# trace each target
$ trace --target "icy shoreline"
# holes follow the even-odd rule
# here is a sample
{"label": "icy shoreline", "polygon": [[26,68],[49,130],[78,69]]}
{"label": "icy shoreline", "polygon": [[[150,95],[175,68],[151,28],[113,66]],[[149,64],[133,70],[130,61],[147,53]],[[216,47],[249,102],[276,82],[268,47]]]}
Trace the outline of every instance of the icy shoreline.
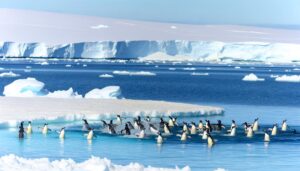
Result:
{"label": "icy shoreline", "polygon": [[85,118],[91,120],[96,120],[115,117],[119,114],[125,117],[144,116],[150,116],[154,117],[174,115],[175,116],[190,116],[213,115],[223,114],[224,110],[219,107],[194,105],[190,104],[161,101],[142,100],[116,99],[87,99],[65,98],[34,97],[0,97],[0,125],[6,127],[15,126],[19,121],[26,120],[32,120],[37,121],[46,120],[54,122],[67,121],[76,121]]}

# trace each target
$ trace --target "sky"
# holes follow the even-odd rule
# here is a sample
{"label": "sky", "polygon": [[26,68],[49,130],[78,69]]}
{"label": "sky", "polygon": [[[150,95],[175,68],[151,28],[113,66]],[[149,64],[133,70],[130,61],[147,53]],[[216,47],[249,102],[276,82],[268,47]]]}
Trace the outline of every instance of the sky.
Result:
{"label": "sky", "polygon": [[56,12],[107,17],[148,21],[169,22],[196,24],[222,24],[245,25],[289,27],[300,27],[300,0],[0,0],[0,8],[5,8],[24,9]]}

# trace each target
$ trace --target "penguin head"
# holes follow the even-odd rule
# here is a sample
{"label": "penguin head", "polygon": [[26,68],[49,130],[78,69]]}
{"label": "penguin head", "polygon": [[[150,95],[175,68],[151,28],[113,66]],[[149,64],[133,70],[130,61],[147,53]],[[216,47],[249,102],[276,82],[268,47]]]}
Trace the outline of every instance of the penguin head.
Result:
{"label": "penguin head", "polygon": [[192,120],[191,125],[195,126],[195,124]]}
{"label": "penguin head", "polygon": [[65,127],[63,127],[62,126],[61,131],[65,129]]}
{"label": "penguin head", "polygon": [[28,124],[31,124],[31,121],[28,121]]}
{"label": "penguin head", "polygon": [[284,123],[288,120],[286,119],[282,121],[284,122],[282,123]]}
{"label": "penguin head", "polygon": [[119,118],[121,118],[121,116],[119,115],[116,116]]}
{"label": "penguin head", "polygon": [[232,123],[235,123],[235,120],[232,120]]}
{"label": "penguin head", "polygon": [[258,121],[259,118],[257,118],[253,121]]}
{"label": "penguin head", "polygon": [[202,120],[200,120],[199,123],[202,123]]}

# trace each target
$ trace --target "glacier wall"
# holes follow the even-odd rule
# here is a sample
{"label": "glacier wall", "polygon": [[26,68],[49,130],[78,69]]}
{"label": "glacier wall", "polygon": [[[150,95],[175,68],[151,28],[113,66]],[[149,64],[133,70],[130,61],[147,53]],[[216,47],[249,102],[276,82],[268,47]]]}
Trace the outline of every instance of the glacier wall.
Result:
{"label": "glacier wall", "polygon": [[[44,43],[28,43],[6,42],[0,42],[0,56],[5,57],[33,57],[76,58],[119,58],[123,59],[134,58],[142,58],[157,53],[166,54],[172,61],[172,55],[176,60],[180,59],[178,56],[185,56],[184,60],[199,61],[245,61],[268,62],[273,62],[288,63],[300,61],[300,44],[275,43],[253,42],[230,42],[204,41],[194,41],[174,40],[162,41],[140,40],[138,41],[110,41],[88,42],[84,42],[55,45],[48,45]],[[164,60],[164,55],[162,55],[159,59]]]}

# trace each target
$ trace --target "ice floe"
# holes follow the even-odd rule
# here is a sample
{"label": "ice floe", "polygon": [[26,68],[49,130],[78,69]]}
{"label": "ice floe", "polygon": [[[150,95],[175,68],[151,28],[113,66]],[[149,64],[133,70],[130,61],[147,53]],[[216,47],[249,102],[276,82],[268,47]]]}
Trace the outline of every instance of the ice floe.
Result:
{"label": "ice floe", "polygon": [[138,76],[155,76],[156,74],[152,72],[146,71],[113,71],[113,74],[118,75],[123,75]]}
{"label": "ice floe", "polygon": [[0,77],[17,77],[21,75],[19,74],[17,74],[11,71],[7,72],[0,73]]}
{"label": "ice floe", "polygon": [[46,97],[59,98],[82,98],[82,95],[79,95],[78,92],[74,92],[73,88],[69,88],[68,90],[58,90],[53,92],[49,92],[46,96],[45,94]]}
{"label": "ice floe", "polygon": [[183,70],[192,71],[196,70],[196,68],[192,67],[185,67],[187,68],[183,68]]}
{"label": "ice floe", "polygon": [[210,74],[208,73],[204,73],[196,72],[192,72],[191,75],[194,76],[208,76]]}
{"label": "ice floe", "polygon": [[300,75],[281,75],[283,76],[279,76],[275,78],[275,81],[282,82],[300,82]]}
{"label": "ice floe", "polygon": [[245,81],[264,81],[265,79],[264,78],[260,78],[255,75],[256,74],[251,73],[249,74],[245,76],[244,76],[242,80]]}
{"label": "ice floe", "polygon": [[108,74],[102,74],[98,76],[101,78],[113,78],[115,76]]}
{"label": "ice floe", "polygon": [[110,160],[106,158],[101,158],[93,156],[87,160],[82,162],[76,162],[71,159],[64,159],[51,161],[47,158],[30,159],[21,157],[12,154],[0,157],[0,170],[5,171],[17,171],[21,170],[28,171],[38,171],[42,170],[53,171],[95,171],[95,170],[100,171],[154,171],[191,171],[190,167],[186,166],[182,168],[178,168],[176,165],[174,168],[159,168],[148,166],[144,166],[138,163],[130,163],[127,165],[119,165],[115,164]]}
{"label": "ice floe", "polygon": [[85,94],[85,98],[94,99],[117,99],[121,97],[121,88],[118,86],[109,86],[105,87],[101,89],[96,88],[92,90]]}

